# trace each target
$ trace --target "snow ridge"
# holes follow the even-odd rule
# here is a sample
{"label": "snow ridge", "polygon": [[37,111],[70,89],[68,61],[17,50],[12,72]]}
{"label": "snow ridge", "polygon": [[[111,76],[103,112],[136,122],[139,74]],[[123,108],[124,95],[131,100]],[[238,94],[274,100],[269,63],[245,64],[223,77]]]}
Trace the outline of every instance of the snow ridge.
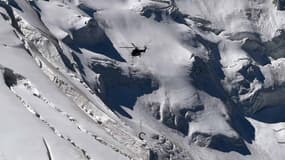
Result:
{"label": "snow ridge", "polygon": [[[0,69],[0,94],[3,98],[0,115],[3,126],[7,132],[0,134],[4,141],[0,146],[0,154],[9,159],[76,159],[149,159],[154,160],[167,159],[200,160],[204,159],[215,160],[221,159],[252,160],[268,159],[281,160],[284,155],[285,129],[284,109],[285,75],[283,71],[285,67],[284,51],[285,37],[285,16],[283,0],[211,0],[84,0],[0,0],[0,7]],[[19,140],[17,154],[13,154],[14,137]],[[26,133],[22,135],[14,131],[19,127]],[[31,147],[19,150],[28,141]],[[137,56],[131,56],[136,51],[141,53]]]}

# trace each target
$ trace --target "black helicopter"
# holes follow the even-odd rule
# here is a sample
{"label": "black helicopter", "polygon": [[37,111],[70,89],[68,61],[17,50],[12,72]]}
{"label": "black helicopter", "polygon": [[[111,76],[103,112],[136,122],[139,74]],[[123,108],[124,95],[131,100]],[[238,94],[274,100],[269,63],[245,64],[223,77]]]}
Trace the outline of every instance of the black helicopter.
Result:
{"label": "black helicopter", "polygon": [[147,47],[145,46],[144,45],[144,49],[139,49],[139,47],[138,47],[133,43],[131,43],[132,47],[119,47],[122,48],[132,48],[133,49],[131,53],[132,56],[134,57],[139,56],[139,57],[143,54],[141,53],[145,53],[147,51]]}

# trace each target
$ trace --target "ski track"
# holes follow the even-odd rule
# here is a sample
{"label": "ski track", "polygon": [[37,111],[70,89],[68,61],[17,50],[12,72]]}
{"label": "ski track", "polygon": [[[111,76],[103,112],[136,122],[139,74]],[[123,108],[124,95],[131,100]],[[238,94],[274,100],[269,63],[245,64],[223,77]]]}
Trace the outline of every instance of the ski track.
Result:
{"label": "ski track", "polygon": [[[120,149],[110,144],[109,144],[103,139],[99,137],[94,133],[88,130],[81,126],[77,119],[76,119],[71,115],[66,112],[65,112],[57,107],[45,97],[40,93],[38,94],[40,95],[32,95],[34,96],[42,101],[47,104],[50,108],[54,110],[62,116],[64,117],[74,124],[79,131],[90,136],[95,140],[104,145],[109,147],[115,151],[116,152],[118,152],[128,158],[131,159],[131,158],[128,154],[121,151],[120,150]],[[65,136],[56,129],[57,128],[53,126],[46,120],[45,120],[44,116],[41,115],[34,109],[12,88],[10,90],[12,91],[23,104],[29,112],[33,114],[39,119],[43,122],[58,136],[70,142],[73,146],[82,151],[82,152],[85,156],[87,159],[92,160],[86,151],[75,144],[75,142],[71,139],[69,137]],[[29,87],[33,88],[32,86],[24,86],[27,87]],[[26,88],[27,90],[28,91],[29,91],[28,88]]]}
{"label": "ski track", "polygon": [[59,132],[57,129],[48,122],[47,122],[43,116],[38,113],[37,112],[37,111],[32,108],[21,96],[17,95],[17,93],[13,91],[12,87],[11,90],[15,95],[21,102],[27,110],[43,123],[57,136],[71,144],[74,147],[78,150],[81,151],[84,156],[87,160],[93,160],[85,150],[81,148],[72,140],[68,137]]}

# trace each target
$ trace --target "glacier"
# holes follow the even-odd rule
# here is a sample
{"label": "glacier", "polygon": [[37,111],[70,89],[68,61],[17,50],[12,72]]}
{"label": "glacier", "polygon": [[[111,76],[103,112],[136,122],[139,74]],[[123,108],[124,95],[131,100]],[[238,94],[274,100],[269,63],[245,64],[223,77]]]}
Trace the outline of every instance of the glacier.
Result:
{"label": "glacier", "polygon": [[[285,0],[103,0],[0,0],[0,97],[1,101],[0,124],[0,160],[18,159],[31,160],[123,160],[127,159],[144,160],[283,160],[285,147],[285,72]],[[130,55],[134,50],[147,48],[138,56]]]}

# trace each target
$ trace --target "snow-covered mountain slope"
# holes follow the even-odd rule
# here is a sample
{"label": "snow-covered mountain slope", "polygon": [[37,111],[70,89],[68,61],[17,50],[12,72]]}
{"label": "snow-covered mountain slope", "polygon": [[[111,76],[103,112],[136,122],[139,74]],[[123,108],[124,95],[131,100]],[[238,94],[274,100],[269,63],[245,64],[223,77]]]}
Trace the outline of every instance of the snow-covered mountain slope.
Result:
{"label": "snow-covered mountain slope", "polygon": [[[0,94],[1,102],[0,159],[58,160],[85,159],[90,160],[139,159],[162,160],[166,159],[189,160],[283,160],[285,156],[285,110],[284,106],[285,90],[285,20],[285,2],[280,0],[106,0],[0,0]],[[141,56],[131,56],[137,53]]]}

